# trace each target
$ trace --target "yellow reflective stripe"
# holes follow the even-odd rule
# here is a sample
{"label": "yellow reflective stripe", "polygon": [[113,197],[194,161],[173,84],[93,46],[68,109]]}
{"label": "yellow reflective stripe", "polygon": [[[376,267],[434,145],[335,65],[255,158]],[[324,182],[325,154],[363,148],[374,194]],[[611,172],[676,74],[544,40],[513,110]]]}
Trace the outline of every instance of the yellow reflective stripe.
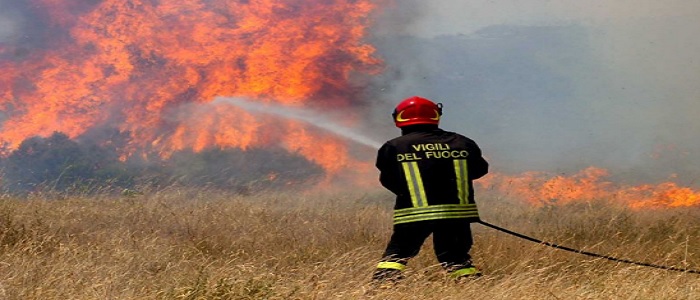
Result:
{"label": "yellow reflective stripe", "polygon": [[398,209],[394,211],[394,224],[398,224],[412,222],[429,220],[461,218],[478,218],[479,216],[476,204],[444,204],[442,205],[435,205],[424,207]]}
{"label": "yellow reflective stripe", "polygon": [[419,170],[417,162],[411,162],[413,168],[414,168],[415,172],[415,176],[419,190],[420,199],[422,199],[422,205],[420,206],[427,206],[428,204],[424,186],[423,184],[422,177]]}
{"label": "yellow reflective stripe", "polygon": [[414,207],[422,207],[427,206],[426,196],[417,162],[403,162],[402,165],[408,186],[411,199],[412,203]]}
{"label": "yellow reflective stripe", "polygon": [[379,262],[377,266],[378,269],[392,269],[402,271],[406,268],[406,265],[396,262]]}
{"label": "yellow reflective stripe", "polygon": [[403,162],[402,165],[407,183],[408,185],[409,192],[413,206],[416,207],[418,206],[418,200],[416,197],[415,189],[415,185],[411,175],[411,171],[410,166],[408,162]]}
{"label": "yellow reflective stripe", "polygon": [[464,198],[464,188],[462,182],[462,176],[461,165],[460,160],[455,160],[453,161],[454,165],[454,168],[456,177],[456,181],[458,192],[458,197],[460,201],[460,203],[465,203]]}
{"label": "yellow reflective stripe", "polygon": [[464,204],[468,202],[469,193],[468,184],[468,176],[467,159],[457,159],[453,161],[456,177],[456,182],[458,191],[458,195],[460,202]]}
{"label": "yellow reflective stripe", "polygon": [[480,272],[477,268],[473,267],[468,267],[470,268],[465,268],[456,270],[451,273],[450,276],[452,278],[457,278],[465,276],[475,275],[480,274]]}
{"label": "yellow reflective stripe", "polygon": [[437,212],[435,213],[423,214],[417,215],[413,215],[401,217],[394,217],[394,224],[398,224],[405,223],[421,221],[434,220],[442,219],[473,218],[479,218],[478,212]]}
{"label": "yellow reflective stripe", "polygon": [[400,216],[419,213],[432,212],[458,211],[476,211],[477,209],[476,204],[443,204],[439,205],[433,205],[425,207],[418,207],[399,209],[394,210],[394,216]]}

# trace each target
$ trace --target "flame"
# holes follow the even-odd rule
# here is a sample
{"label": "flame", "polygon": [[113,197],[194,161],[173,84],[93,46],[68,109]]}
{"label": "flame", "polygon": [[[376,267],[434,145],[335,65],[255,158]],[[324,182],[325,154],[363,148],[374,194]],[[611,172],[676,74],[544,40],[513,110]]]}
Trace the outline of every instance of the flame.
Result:
{"label": "flame", "polygon": [[609,175],[607,170],[595,167],[589,167],[575,174],[568,176],[561,175],[553,176],[543,172],[528,172],[518,175],[492,174],[475,182],[483,188],[496,191],[528,202],[537,206],[557,204],[557,205],[598,200],[609,200],[618,202],[634,209],[700,206],[700,192],[687,187],[682,187],[672,182],[665,182],[657,184],[631,185],[617,184],[606,179]]}
{"label": "flame", "polygon": [[53,28],[46,49],[36,49],[22,59],[12,58],[5,46],[1,51],[0,98],[0,143],[14,150],[22,140],[34,136],[47,136],[58,130],[74,138],[98,126],[112,126],[131,134],[130,152],[155,152],[164,157],[183,149],[201,150],[210,147],[234,147],[244,149],[278,143],[298,152],[332,172],[340,169],[351,160],[341,140],[306,131],[299,123],[262,118],[231,106],[206,106],[217,96],[238,96],[296,106],[309,105],[349,109],[354,97],[350,77],[355,73],[377,73],[382,63],[374,57],[375,49],[363,41],[375,4],[368,0],[292,1],[253,0],[227,1],[180,0],[142,1],[107,0],[89,3],[71,0],[31,0],[36,14],[46,17]]}
{"label": "flame", "polygon": [[[41,46],[27,47],[3,43],[0,48],[0,155],[16,148],[24,139],[34,136],[47,136],[58,130],[74,138],[101,126],[115,127],[130,134],[131,141],[123,157],[137,153],[146,156],[151,153],[166,157],[179,150],[201,151],[210,147],[247,149],[279,144],[322,166],[328,173],[362,177],[366,186],[376,186],[375,170],[370,162],[355,161],[344,142],[331,136],[315,132],[299,122],[252,114],[238,107],[210,104],[216,96],[241,97],[299,107],[310,106],[352,110],[354,90],[350,82],[354,73],[374,74],[382,67],[373,47],[363,41],[376,5],[371,0],[249,0],[227,1],[205,0],[113,0],[91,1],[65,0],[29,0],[34,14],[47,24]],[[608,180],[608,170],[591,167],[569,176],[532,172],[516,175],[492,174],[476,182],[484,188],[498,190],[536,205],[561,204],[611,198],[634,209],[700,206],[700,192],[671,182],[634,186],[617,184]],[[350,169],[356,173],[340,172]]]}

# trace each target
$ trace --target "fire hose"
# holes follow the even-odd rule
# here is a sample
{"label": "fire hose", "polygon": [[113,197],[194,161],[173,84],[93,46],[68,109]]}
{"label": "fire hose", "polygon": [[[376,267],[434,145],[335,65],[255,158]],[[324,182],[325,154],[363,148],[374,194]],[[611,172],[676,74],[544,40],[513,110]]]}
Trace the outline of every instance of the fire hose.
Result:
{"label": "fire hose", "polygon": [[634,261],[590,252],[576,249],[541,240],[522,234],[494,225],[481,220],[477,222],[485,226],[510,235],[536,243],[554,248],[585,255],[609,260],[619,262],[641,266],[674,271],[697,274],[700,274],[700,270],[674,267],[654,264]]}

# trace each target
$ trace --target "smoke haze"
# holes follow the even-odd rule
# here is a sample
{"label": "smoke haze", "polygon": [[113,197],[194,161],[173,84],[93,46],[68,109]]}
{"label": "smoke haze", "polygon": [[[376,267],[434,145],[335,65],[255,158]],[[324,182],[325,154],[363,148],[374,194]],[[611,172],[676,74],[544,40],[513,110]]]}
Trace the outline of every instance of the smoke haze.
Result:
{"label": "smoke haze", "polygon": [[444,103],[446,112],[443,122],[444,128],[461,132],[477,140],[491,160],[496,170],[510,172],[537,170],[569,173],[591,166],[607,168],[613,175],[632,180],[659,180],[678,175],[676,180],[692,185],[698,178],[700,143],[696,133],[700,131],[700,89],[698,85],[700,81],[700,41],[696,36],[696,28],[700,28],[700,3],[692,1],[564,1],[556,2],[540,0],[518,1],[440,1],[402,1],[386,9],[378,20],[373,40],[388,65],[377,85],[382,91],[382,109],[388,114],[392,105],[407,96],[418,94]]}
{"label": "smoke haze", "polygon": [[[391,110],[400,100],[413,95],[421,95],[445,104],[444,128],[462,133],[477,141],[497,172],[547,171],[572,174],[592,165],[605,168],[620,179],[643,181],[665,180],[672,176],[682,184],[697,185],[700,174],[700,142],[696,135],[700,130],[700,86],[700,42],[696,32],[700,25],[700,2],[684,0],[555,1],[535,0],[515,1],[401,0],[378,9],[369,41],[384,62],[384,70],[378,75],[362,73],[358,81],[367,84],[367,100],[360,101],[357,95],[340,100],[323,102],[323,91],[342,84],[330,94],[342,97],[346,91],[341,71],[311,78],[304,71],[299,78],[315,83],[330,77],[339,78],[307,94],[320,98],[300,106],[298,111],[290,108],[272,112],[294,119],[313,123],[367,146],[359,150],[366,157],[367,148],[399,134],[390,117]],[[20,1],[0,0],[0,62],[31,61],[58,44],[69,44],[72,18],[58,18],[66,12],[91,10],[104,1],[43,1],[51,7],[38,9],[32,5],[42,1]],[[131,57],[140,57],[148,76],[127,76],[124,80],[136,78],[170,86],[177,91],[162,97],[170,102],[207,102],[215,99],[197,99],[222,91],[213,88],[205,94],[195,85],[188,89],[180,82],[171,82],[166,79],[183,72],[175,71],[162,76],[155,64],[165,64],[164,55],[150,57],[151,46],[139,51],[125,47]],[[237,60],[232,60],[219,72],[232,78],[222,86],[229,88],[242,76],[231,75],[231,68],[246,66],[245,59],[259,58],[256,63],[271,62],[267,56],[247,57],[250,51],[260,49],[252,46]],[[140,83],[130,92],[143,101],[142,117],[132,117],[141,122],[152,96]],[[16,111],[14,100],[0,107],[0,126]],[[303,110],[322,103],[326,119],[311,118]],[[163,109],[152,124],[164,124],[171,129],[170,119],[183,120],[176,115],[162,117],[170,110]],[[325,71],[349,54],[323,56],[325,64],[318,70]],[[375,60],[360,61],[350,60],[354,71],[374,67]],[[124,128],[146,130],[146,141],[161,140],[152,126]],[[276,76],[265,82],[275,91],[280,90],[280,81],[290,76]],[[29,79],[5,75],[11,85],[30,92],[20,84]],[[369,48],[352,38],[353,53],[370,53]],[[260,83],[259,74],[277,74],[266,69],[251,76],[250,84]],[[207,67],[218,69],[221,65],[216,51]],[[87,28],[98,33],[109,23],[97,18],[99,24]],[[255,142],[259,134],[255,125],[245,132]],[[96,88],[105,83],[88,80],[84,88]],[[73,49],[56,47],[60,58]],[[205,123],[195,118],[188,130]],[[279,70],[286,57],[271,64]],[[310,147],[307,157],[322,155]],[[104,67],[106,77],[119,73]],[[240,129],[241,124],[221,123],[234,129]],[[96,93],[103,102],[110,93]],[[56,68],[56,73],[65,74],[72,70]],[[232,104],[241,107],[248,103],[235,100]],[[358,8],[354,15],[361,16],[366,10]],[[287,33],[272,36],[286,40]],[[95,105],[95,110],[100,113],[106,108]],[[121,95],[124,90],[120,87],[112,87]],[[281,47],[285,52],[299,47]],[[105,121],[105,117],[95,117],[95,122]],[[226,146],[245,148],[241,143]],[[48,18],[62,25],[49,24]],[[222,127],[216,120],[211,127]],[[345,121],[347,114],[356,119]],[[207,23],[192,19],[193,24]],[[201,1],[208,5],[217,1]],[[332,17],[348,15],[340,12]],[[157,7],[157,1],[147,5]],[[195,43],[176,44],[190,46]]]}

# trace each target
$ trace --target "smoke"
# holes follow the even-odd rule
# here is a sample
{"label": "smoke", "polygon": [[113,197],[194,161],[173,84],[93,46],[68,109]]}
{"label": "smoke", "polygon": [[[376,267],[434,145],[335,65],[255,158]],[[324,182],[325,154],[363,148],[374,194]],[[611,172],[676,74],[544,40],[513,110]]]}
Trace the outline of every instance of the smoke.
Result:
{"label": "smoke", "polygon": [[[352,1],[147,1],[143,2],[94,0],[85,1],[63,0],[0,1],[0,101],[0,162],[14,151],[11,162],[20,169],[23,163],[32,161],[30,153],[36,153],[32,147],[25,154],[17,151],[25,140],[31,140],[48,154],[59,156],[63,150],[108,144],[106,152],[118,152],[126,160],[142,157],[149,161],[190,161],[194,172],[227,165],[238,155],[243,162],[220,171],[199,173],[219,175],[256,174],[251,180],[274,178],[283,182],[287,169],[309,168],[310,172],[336,172],[348,166],[358,169],[355,156],[344,142],[295,122],[276,122],[279,116],[312,123],[318,127],[361,144],[365,148],[376,148],[378,143],[355,132],[299,111],[265,107],[278,117],[256,118],[239,110],[203,105],[219,95],[243,95],[261,101],[268,99],[317,107],[342,107],[356,113],[350,105],[367,106],[357,102],[362,75],[375,73],[380,62],[373,56],[374,48],[362,41],[367,24],[366,14],[375,6],[370,0]],[[108,133],[114,130],[129,138],[123,147],[113,147]],[[271,167],[273,154],[277,154],[285,160]],[[50,137],[55,136],[65,148],[56,148]],[[176,167],[177,177],[185,176],[184,168]],[[91,172],[86,171],[75,177],[88,178]],[[252,110],[252,103],[236,103]],[[55,161],[49,160],[35,168],[39,169]],[[22,182],[24,174],[18,173],[17,182]],[[57,173],[49,172],[47,179]]]}
{"label": "smoke", "polygon": [[25,34],[27,25],[24,18],[23,18],[26,14],[22,12],[25,8],[21,6],[11,6],[9,1],[0,1],[0,55],[4,56],[4,52],[6,45],[19,45],[25,42],[28,38]]}
{"label": "smoke", "polygon": [[[462,133],[476,140],[497,171],[516,172],[539,170],[572,173],[593,166],[603,167],[622,177],[644,180],[664,179],[674,175],[684,183],[694,183],[700,173],[700,143],[696,137],[700,129],[700,105],[698,101],[700,76],[700,42],[695,33],[700,24],[700,4],[683,0],[555,1],[540,0],[472,1],[442,0],[428,1],[404,0],[385,6],[376,15],[370,44],[376,46],[385,66],[383,73],[369,79],[368,100],[357,101],[358,92],[342,102],[345,112],[333,112],[331,103],[320,109],[257,104],[238,98],[219,98],[213,103],[233,105],[255,114],[273,115],[305,122],[369,148],[378,148],[379,142],[397,135],[390,116],[393,106],[406,96],[421,95],[445,104],[444,128]],[[88,11],[103,1],[18,1],[0,0],[0,59],[4,61],[35,60],[35,51],[52,51],[56,45],[73,44],[70,33],[74,20],[62,16]],[[154,55],[146,48],[128,50],[148,71],[162,70],[163,56]],[[27,94],[38,87],[28,76],[0,75],[8,84]],[[177,81],[173,95],[186,102],[203,95],[210,97],[214,92],[205,93]],[[24,100],[6,93],[11,101],[2,107],[0,122],[26,108],[18,104]],[[210,66],[222,66],[221,74],[236,66],[248,68],[252,65],[243,58],[223,64],[217,61]],[[167,75],[129,76],[136,80],[149,80],[168,85],[168,78],[181,72],[175,71]],[[158,98],[147,93],[125,96],[120,85],[117,94],[133,103]],[[260,83],[260,77],[235,75],[224,86],[238,86],[235,79],[250,78],[250,83]],[[111,66],[100,69],[106,77],[128,73]],[[282,90],[279,76],[266,81],[273,91]],[[157,132],[154,124],[172,124],[159,118],[143,130]],[[321,70],[337,64],[337,55],[330,55]],[[104,80],[84,83],[86,89],[104,86]],[[304,80],[321,83],[328,75],[310,78],[302,71]],[[104,101],[113,93],[109,90],[94,97]],[[71,71],[55,67],[62,80]],[[101,113],[110,105],[87,106]],[[331,89],[337,98],[348,89]],[[89,41],[84,48],[91,53],[96,44]],[[160,141],[159,135],[147,135],[147,141]],[[58,57],[68,56],[73,48],[65,48]],[[40,67],[18,73],[38,74]],[[345,119],[348,114],[359,116],[352,122]],[[309,93],[309,97],[328,98],[318,93]],[[147,114],[140,114],[130,122],[140,121]],[[336,80],[328,80],[327,86],[335,87]],[[66,123],[59,119],[50,126]],[[367,61],[352,65],[373,65]],[[128,130],[144,129],[129,125]],[[353,47],[361,53],[365,47]]]}
{"label": "smoke", "polygon": [[13,38],[17,29],[17,24],[15,20],[13,20],[12,16],[8,16],[6,12],[3,12],[0,16],[0,42],[5,42]]}
{"label": "smoke", "polygon": [[540,0],[518,1],[403,1],[387,9],[377,23],[374,40],[387,66],[386,71],[376,82],[384,101],[377,106],[385,110],[405,97],[418,94],[445,103],[444,127],[463,133],[477,140],[497,171],[516,172],[535,170],[571,173],[589,166],[597,166],[611,170],[611,174],[633,180],[657,180],[672,177],[691,185],[700,178],[699,167],[700,140],[695,137],[700,129],[700,105],[698,101],[700,76],[700,41],[696,37],[696,28],[700,27],[700,3],[684,1],[614,1],[556,2]]}
{"label": "smoke", "polygon": [[10,5],[11,2],[2,0],[0,3],[0,43],[8,43],[12,42],[17,39],[18,39],[20,30],[22,26],[23,20],[19,17],[22,15],[19,8],[16,8]]}

